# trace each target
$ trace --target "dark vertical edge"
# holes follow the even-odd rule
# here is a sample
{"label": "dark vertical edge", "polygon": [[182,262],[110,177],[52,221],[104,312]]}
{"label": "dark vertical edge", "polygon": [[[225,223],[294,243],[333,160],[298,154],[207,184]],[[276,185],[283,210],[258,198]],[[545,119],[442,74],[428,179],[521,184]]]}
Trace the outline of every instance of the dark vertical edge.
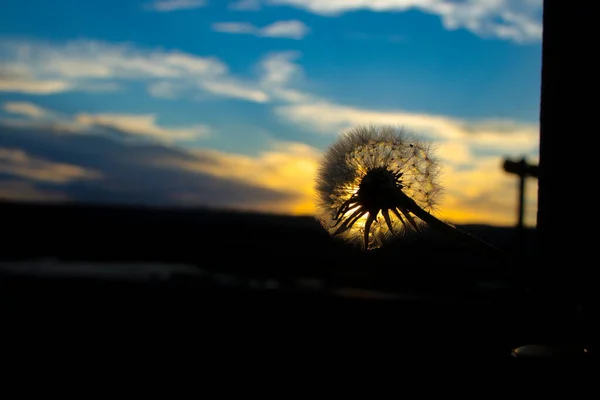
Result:
{"label": "dark vertical edge", "polygon": [[595,59],[596,48],[594,31],[599,17],[582,3],[559,0],[545,0],[543,14],[542,64],[541,83],[539,163],[537,229],[539,241],[539,260],[533,267],[534,279],[558,304],[577,303],[589,293],[590,283],[594,278],[598,262],[592,250],[600,245],[592,243],[600,233],[594,230],[598,213],[595,206],[592,176],[598,168],[593,161],[599,158],[594,136],[598,135],[596,106],[598,63]]}

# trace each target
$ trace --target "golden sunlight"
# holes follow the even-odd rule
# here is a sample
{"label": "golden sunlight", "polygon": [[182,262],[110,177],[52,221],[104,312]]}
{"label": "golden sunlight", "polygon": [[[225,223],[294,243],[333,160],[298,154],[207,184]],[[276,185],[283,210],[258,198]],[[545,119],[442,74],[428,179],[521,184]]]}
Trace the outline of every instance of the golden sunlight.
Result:
{"label": "golden sunlight", "polygon": [[[273,201],[253,206],[254,211],[301,216],[316,216],[316,203],[315,179],[322,152],[305,144],[292,142],[278,142],[273,144],[272,148],[254,157],[205,149],[190,151],[198,157],[190,162],[179,159],[164,159],[154,161],[160,165],[208,174],[222,178],[231,179],[284,193],[290,194],[290,199],[285,201]],[[462,170],[454,166],[458,161],[455,153],[452,165],[444,165],[441,183],[444,189],[440,204],[434,213],[440,218],[453,224],[485,224],[505,226],[513,226],[516,221],[517,193],[517,182],[502,171],[500,158],[492,157],[479,162],[472,168]],[[535,226],[535,203],[536,185],[528,185],[527,196],[530,203],[526,225]],[[366,217],[362,217],[354,229],[361,229]]]}

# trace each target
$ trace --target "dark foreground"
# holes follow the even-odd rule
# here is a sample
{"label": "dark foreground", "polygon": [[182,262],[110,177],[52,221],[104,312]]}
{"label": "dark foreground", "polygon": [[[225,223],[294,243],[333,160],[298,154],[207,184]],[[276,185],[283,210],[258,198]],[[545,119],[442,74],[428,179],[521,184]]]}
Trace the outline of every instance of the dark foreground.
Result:
{"label": "dark foreground", "polygon": [[479,236],[509,253],[515,261],[509,265],[476,253],[432,233],[404,238],[387,248],[366,254],[331,240],[312,219],[215,212],[95,207],[34,206],[2,204],[0,210],[4,238],[0,266],[0,295],[5,331],[40,344],[40,331],[45,341],[70,345],[93,338],[104,338],[98,346],[140,348],[157,346],[189,352],[254,351],[293,355],[349,353],[409,358],[449,357],[484,359],[510,358],[513,347],[533,343],[568,344],[589,350],[579,356],[593,354],[592,331],[583,311],[536,294],[534,278],[526,272],[536,256],[535,232],[527,232],[523,246],[518,243],[513,229],[467,226],[461,228]]}

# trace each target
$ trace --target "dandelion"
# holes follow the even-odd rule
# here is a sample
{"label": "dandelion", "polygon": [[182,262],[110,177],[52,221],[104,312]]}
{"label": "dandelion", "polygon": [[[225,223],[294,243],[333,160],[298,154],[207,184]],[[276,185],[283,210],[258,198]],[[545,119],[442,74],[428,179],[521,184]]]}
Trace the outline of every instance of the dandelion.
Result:
{"label": "dandelion", "polygon": [[359,126],[343,134],[326,152],[318,170],[316,188],[318,195],[318,220],[330,234],[353,243],[359,243],[367,250],[381,247],[397,236],[421,232],[424,227],[429,226],[474,244],[481,249],[498,253],[498,249],[433,216],[442,195],[442,188],[438,180],[443,169],[434,154],[434,149],[430,143],[420,140],[403,129],[390,126],[373,126]]}

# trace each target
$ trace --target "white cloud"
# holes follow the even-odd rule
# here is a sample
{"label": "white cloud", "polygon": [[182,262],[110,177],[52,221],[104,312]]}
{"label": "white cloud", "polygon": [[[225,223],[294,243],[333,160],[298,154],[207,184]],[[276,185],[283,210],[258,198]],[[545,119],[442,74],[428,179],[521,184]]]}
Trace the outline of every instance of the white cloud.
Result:
{"label": "white cloud", "polygon": [[[63,92],[72,89],[72,84],[67,80],[56,78],[41,78],[35,77],[27,63],[5,62],[0,58],[0,92],[15,92],[31,94],[50,94]],[[0,52],[2,49],[2,44],[0,41]]]}
{"label": "white cloud", "polygon": [[261,73],[262,71],[261,83],[268,87],[278,87],[288,85],[293,79],[297,79],[303,76],[302,68],[293,62],[300,57],[300,53],[295,51],[287,51],[285,52],[277,52],[269,54],[262,59],[260,63]]}
{"label": "white cloud", "polygon": [[71,87],[68,83],[57,81],[34,81],[36,80],[28,81],[6,81],[0,80],[0,91],[9,92],[14,92],[32,94],[49,94],[67,91]]}
{"label": "white cloud", "polygon": [[209,128],[204,125],[196,125],[183,128],[168,128],[157,125],[156,120],[156,115],[152,114],[90,114],[82,113],[75,116],[75,121],[80,124],[91,126],[112,128],[130,134],[165,142],[170,142],[183,141],[204,138],[209,134]]}
{"label": "white cloud", "polygon": [[271,5],[286,5],[306,10],[324,16],[336,16],[346,12],[361,10],[369,10],[375,12],[402,12],[414,9],[439,16],[445,28],[450,30],[461,29],[466,29],[481,37],[493,37],[521,42],[541,41],[542,25],[542,14],[543,0],[464,0],[460,1],[450,0],[335,0],[328,1],[318,0],[268,0],[264,3]]}
{"label": "white cloud", "polygon": [[261,90],[250,87],[245,87],[241,84],[236,82],[214,81],[203,81],[198,84],[207,91],[217,95],[221,95],[226,97],[254,101],[252,102],[264,103],[270,100],[268,94]]}
{"label": "white cloud", "polygon": [[261,62],[258,81],[240,80],[230,74],[227,65],[213,57],[202,57],[173,50],[137,48],[128,43],[114,44],[90,40],[80,40],[59,44],[40,41],[20,41],[0,40],[0,90],[32,94],[49,94],[75,90],[93,92],[124,89],[132,82],[143,82],[149,95],[159,98],[171,99],[187,96],[193,98],[202,93],[260,103],[265,103],[275,99],[294,102],[308,99],[304,94],[286,87],[284,80],[297,80],[301,75],[301,69],[294,62],[300,53],[286,52],[268,54]]}
{"label": "white cloud", "polygon": [[152,83],[148,85],[148,93],[153,97],[158,98],[169,99],[173,99],[177,98],[181,88],[180,88],[175,84],[171,82],[167,81],[159,81],[161,82]]}
{"label": "white cloud", "polygon": [[40,107],[32,103],[26,102],[5,102],[2,107],[5,112],[22,115],[32,118],[36,119],[41,118],[49,114],[48,110]]}
{"label": "white cloud", "polygon": [[204,57],[173,50],[137,48],[128,43],[114,44],[90,40],[78,40],[60,44],[40,41],[20,41],[0,40],[0,91],[15,92],[34,94],[46,94],[77,90],[94,92],[119,89],[134,81],[141,81],[147,85],[147,91],[151,95],[163,98],[187,94],[193,95],[193,87],[197,90],[201,89],[216,95],[243,99],[255,102],[264,102],[268,100],[257,85],[241,82],[229,74],[228,66],[215,57]]}
{"label": "white cloud", "polygon": [[383,111],[364,109],[336,104],[325,101],[318,102],[304,103],[279,106],[274,110],[281,118],[315,131],[330,134],[336,134],[359,124],[381,124],[400,125],[414,132],[437,142],[458,141],[469,145],[471,149],[483,149],[496,153],[533,152],[537,151],[539,139],[538,125],[528,124],[510,123],[511,129],[507,129],[507,124],[497,121],[470,122],[443,116],[421,113],[411,113],[400,110],[396,111]]}
{"label": "white cloud", "polygon": [[158,0],[151,3],[146,4],[145,7],[147,9],[160,12],[169,12],[179,10],[186,10],[200,8],[206,6],[206,0]]}
{"label": "white cloud", "polygon": [[260,29],[259,32],[259,36],[272,37],[277,37],[297,39],[302,39],[310,32],[310,28],[301,21],[297,20],[289,20],[287,21],[277,21]]}
{"label": "white cloud", "polygon": [[260,80],[260,86],[270,93],[273,97],[288,103],[307,102],[312,101],[312,95],[293,89],[294,86],[298,86],[304,82],[304,74],[302,69],[295,61],[302,55],[296,51],[273,52],[262,58],[259,64]]}
{"label": "white cloud", "polygon": [[260,0],[239,0],[239,1],[232,3],[230,3],[228,7],[230,10],[247,11],[254,11],[259,10],[261,9],[261,5]]}
{"label": "white cloud", "polygon": [[299,40],[305,37],[310,32],[310,28],[301,21],[297,20],[284,20],[274,22],[261,28],[245,22],[226,22],[216,23],[212,25],[213,29],[218,32],[237,34],[249,34],[261,37],[286,38]]}
{"label": "white cloud", "polygon": [[41,41],[22,41],[0,40],[0,71],[4,68],[20,79],[35,78],[55,79],[59,78],[74,84],[82,80],[96,82],[101,82],[111,79],[136,79],[193,77],[198,78],[218,76],[227,73],[227,66],[214,57],[202,57],[175,51],[167,51],[160,49],[145,49],[137,48],[128,43],[115,44],[91,40],[77,40],[59,44]]}

